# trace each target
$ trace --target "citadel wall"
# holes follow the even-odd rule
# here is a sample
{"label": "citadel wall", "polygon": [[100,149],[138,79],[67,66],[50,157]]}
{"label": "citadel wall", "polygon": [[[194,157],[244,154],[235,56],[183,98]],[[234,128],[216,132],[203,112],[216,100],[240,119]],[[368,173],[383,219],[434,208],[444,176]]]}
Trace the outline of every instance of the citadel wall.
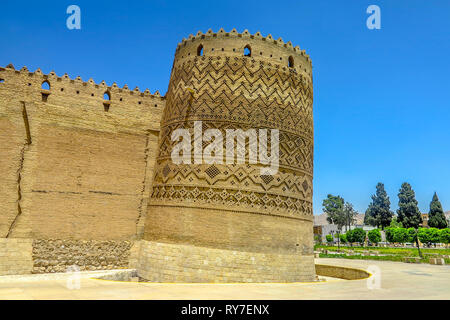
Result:
{"label": "citadel wall", "polygon": [[[31,73],[25,68],[17,71],[11,65],[0,69],[0,236],[5,241],[15,239],[27,239],[32,242],[33,272],[65,271],[67,265],[78,264],[81,268],[93,269],[127,267],[133,242],[142,233],[157,146],[160,119],[166,100],[157,93],[119,88],[114,84],[108,87],[104,82],[96,84],[91,80],[84,82],[79,78],[71,79],[66,75],[59,77],[53,72],[45,76],[39,69]],[[0,261],[9,258],[1,253],[7,245],[0,245]],[[50,90],[41,89],[42,82],[48,82]],[[10,241],[8,251],[13,251],[16,241]],[[29,261],[25,258],[24,265],[29,269]],[[18,265],[18,271],[24,272],[24,268]]]}
{"label": "citadel wall", "polygon": [[[222,29],[217,32],[197,33],[177,45],[167,96],[112,86],[57,75],[53,72],[45,76],[41,71],[16,70],[11,65],[0,69],[0,251],[0,273],[64,272],[68,266],[76,265],[85,270],[134,267],[141,277],[154,281],[211,282],[268,282],[309,281],[314,279],[312,219],[313,137],[312,101],[312,63],[305,51],[270,35],[226,32]],[[177,128],[192,129],[194,121],[203,121],[204,129],[213,128],[223,131],[229,128],[275,128],[280,130],[280,169],[276,175],[260,175],[260,165],[241,164],[235,165],[175,165],[169,160],[173,143],[169,135]],[[50,90],[42,89],[43,82],[48,82]],[[245,56],[245,47],[250,53]]]}

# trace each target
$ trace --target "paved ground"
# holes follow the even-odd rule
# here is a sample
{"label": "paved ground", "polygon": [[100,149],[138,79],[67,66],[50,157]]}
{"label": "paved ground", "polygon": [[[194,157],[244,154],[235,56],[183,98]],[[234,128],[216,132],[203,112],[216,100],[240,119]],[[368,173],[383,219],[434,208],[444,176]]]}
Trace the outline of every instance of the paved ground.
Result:
{"label": "paved ground", "polygon": [[[310,283],[270,284],[173,284],[139,283],[102,280],[87,278],[81,279],[80,289],[71,290],[67,288],[67,280],[61,277],[47,280],[36,280],[32,277],[24,278],[18,277],[12,278],[0,277],[0,299],[450,299],[450,266],[440,266],[420,264],[408,264],[396,262],[336,259],[316,259],[316,263],[360,268],[365,270],[369,267],[374,276],[364,280],[330,280],[326,282]],[[380,288],[376,288],[379,279]]]}

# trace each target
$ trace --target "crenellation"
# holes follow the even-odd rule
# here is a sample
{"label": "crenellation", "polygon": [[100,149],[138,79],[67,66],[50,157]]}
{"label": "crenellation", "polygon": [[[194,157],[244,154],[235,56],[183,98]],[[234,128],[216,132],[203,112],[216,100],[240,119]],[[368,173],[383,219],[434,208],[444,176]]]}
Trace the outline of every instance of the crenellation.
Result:
{"label": "crenellation", "polygon": [[[115,107],[126,107],[127,110],[132,105],[136,106],[134,112],[146,112],[141,107],[152,107],[153,112],[155,106],[160,109],[160,113],[165,104],[165,97],[160,95],[158,90],[153,95],[148,89],[141,91],[138,86],[133,90],[129,90],[127,84],[119,90],[116,83],[108,87],[104,80],[98,84],[91,78],[86,82],[79,76],[72,80],[66,72],[61,78],[53,71],[47,74],[43,74],[40,68],[33,72],[29,72],[27,67],[22,67],[20,71],[15,69],[11,63],[7,67],[1,67],[0,72],[1,76],[4,81],[0,83],[0,86],[6,86],[8,90],[12,90],[23,96],[23,100],[27,100],[31,97],[33,101],[40,100],[41,93],[46,95],[46,103],[58,103],[62,105],[67,105],[74,106],[73,102],[76,101],[75,105],[91,106],[93,107],[97,106],[99,110],[103,110],[103,103],[107,101],[103,97],[106,92],[109,96],[108,102],[112,105],[110,111],[113,111]],[[49,84],[50,90],[41,89],[42,84],[46,82]]]}
{"label": "crenellation", "polygon": [[209,30],[206,34],[197,31],[196,36],[190,35],[187,40],[183,38],[182,42],[178,44],[176,51],[174,66],[199,55],[199,48],[203,48],[203,54],[200,56],[211,57],[224,55],[236,57],[244,56],[244,48],[250,48],[252,60],[259,61],[264,61],[271,60],[273,64],[283,65],[288,67],[311,78],[312,74],[312,68],[311,61],[308,55],[296,45],[295,49],[290,41],[285,43],[281,37],[275,40],[270,33],[264,38],[259,31],[254,36],[246,30],[240,34],[234,29],[227,33],[221,29],[217,34]]}

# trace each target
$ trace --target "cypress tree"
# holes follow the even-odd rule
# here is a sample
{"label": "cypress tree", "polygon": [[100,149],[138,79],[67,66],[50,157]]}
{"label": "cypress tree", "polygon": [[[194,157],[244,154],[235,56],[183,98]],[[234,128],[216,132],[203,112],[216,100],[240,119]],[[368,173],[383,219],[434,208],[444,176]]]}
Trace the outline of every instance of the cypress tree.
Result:
{"label": "cypress tree", "polygon": [[418,207],[418,202],[415,198],[415,194],[412,189],[410,184],[405,182],[402,185],[399,191],[398,198],[399,196],[399,207],[397,211],[398,217],[398,221],[402,223],[405,228],[413,228],[417,229],[422,221],[421,213]]}
{"label": "cypress tree", "polygon": [[385,227],[389,226],[393,216],[393,213],[390,209],[390,200],[384,188],[384,183],[378,183],[376,187],[376,194],[372,196],[372,201],[366,211],[365,215],[364,222],[373,226],[380,227],[384,230]]}
{"label": "cypress tree", "polygon": [[435,191],[430,206],[428,225],[431,227],[435,228],[442,229],[447,227],[447,223],[443,209],[441,204],[436,193]]}
{"label": "cypress tree", "polygon": [[402,223],[405,228],[410,228],[415,233],[411,239],[416,243],[420,257],[423,257],[420,250],[417,234],[417,230],[422,221],[421,213],[418,207],[418,202],[415,198],[415,194],[412,189],[410,184],[405,182],[402,185],[399,191],[398,198],[399,196],[399,207],[397,211],[398,217],[398,221]]}

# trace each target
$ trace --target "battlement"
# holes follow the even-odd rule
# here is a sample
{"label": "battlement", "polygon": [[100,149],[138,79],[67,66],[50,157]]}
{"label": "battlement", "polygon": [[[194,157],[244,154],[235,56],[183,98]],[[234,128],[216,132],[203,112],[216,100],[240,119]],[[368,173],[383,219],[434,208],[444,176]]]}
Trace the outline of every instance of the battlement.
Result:
{"label": "battlement", "polygon": [[259,32],[251,34],[246,30],[239,34],[236,29],[226,32],[222,28],[217,32],[213,32],[211,29],[204,33],[199,30],[195,36],[191,34],[187,39],[185,38],[178,44],[175,55],[176,62],[197,56],[218,56],[222,55],[231,56],[245,56],[254,58],[256,60],[260,60],[270,61],[274,64],[286,66],[296,71],[303,71],[311,75],[312,64],[309,55],[298,46],[294,46],[290,41],[284,42],[282,38],[274,39],[271,34],[264,36]]}
{"label": "battlement", "polygon": [[[88,81],[83,81],[79,75],[74,79],[70,79],[66,72],[62,77],[57,76],[55,72],[51,71],[48,75],[43,73],[39,67],[35,72],[30,72],[26,66],[22,67],[20,70],[16,70],[12,64],[10,64],[5,67],[0,67],[0,72],[5,72],[11,74],[26,74],[31,77],[41,77],[44,81],[55,80],[57,81],[68,80],[72,83],[77,82],[85,86],[92,85],[97,88],[101,87],[107,90],[118,88],[119,92],[127,92],[131,94],[131,95],[136,94],[142,97],[147,96],[151,96],[155,98],[160,98],[164,99],[165,97],[160,94],[158,90],[157,90],[152,94],[148,88],[146,90],[142,91],[136,86],[134,90],[129,90],[127,83],[120,89],[115,82],[111,86],[107,86],[104,80],[99,84],[95,83],[91,77]],[[7,79],[1,78],[4,82]]]}
{"label": "battlement", "polygon": [[35,72],[30,72],[25,66],[19,70],[16,70],[12,63],[5,67],[0,67],[0,87],[15,93],[17,97],[24,96],[24,100],[40,101],[57,104],[75,106],[82,103],[86,106],[99,106],[107,112],[113,103],[116,107],[125,106],[129,107],[135,105],[138,109],[142,108],[144,109],[154,107],[161,109],[165,106],[165,98],[157,90],[152,94],[149,89],[142,91],[137,87],[131,91],[126,84],[120,89],[115,82],[109,86],[103,81],[98,84],[94,82],[92,78],[87,81],[83,81],[80,76],[72,79],[66,74],[59,76],[53,71],[48,74],[44,74],[39,68]]}

